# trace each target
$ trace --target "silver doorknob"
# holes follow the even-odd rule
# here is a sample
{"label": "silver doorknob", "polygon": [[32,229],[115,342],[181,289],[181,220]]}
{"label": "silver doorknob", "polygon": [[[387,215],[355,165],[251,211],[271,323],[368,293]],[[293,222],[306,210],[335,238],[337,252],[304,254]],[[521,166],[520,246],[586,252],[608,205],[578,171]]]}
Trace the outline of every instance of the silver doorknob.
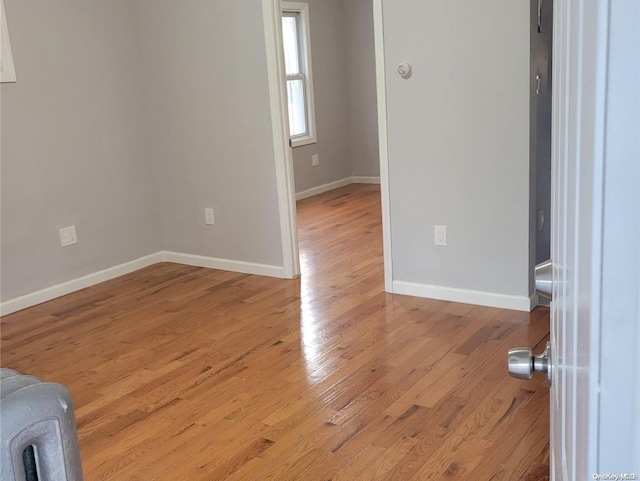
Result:
{"label": "silver doorknob", "polygon": [[521,347],[508,350],[508,366],[509,374],[513,377],[523,379],[532,379],[534,372],[541,372],[546,373],[548,385],[551,385],[551,376],[552,372],[551,365],[551,347],[548,341],[546,347],[542,354],[538,355],[533,355],[531,348]]}

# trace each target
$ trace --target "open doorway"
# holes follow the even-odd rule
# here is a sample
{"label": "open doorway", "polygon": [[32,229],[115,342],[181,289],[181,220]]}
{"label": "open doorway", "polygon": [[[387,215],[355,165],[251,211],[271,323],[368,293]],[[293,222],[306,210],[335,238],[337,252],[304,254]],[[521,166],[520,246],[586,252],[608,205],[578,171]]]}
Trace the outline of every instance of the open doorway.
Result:
{"label": "open doorway", "polygon": [[[289,103],[302,104],[299,108],[289,108],[290,125],[292,140],[296,198],[300,199],[353,183],[379,183],[380,174],[378,148],[373,20],[373,6],[370,0],[309,0],[303,3],[283,2],[286,82]],[[296,33],[300,48],[287,50],[287,46]],[[290,27],[296,23],[294,16],[303,8],[303,14],[299,17],[300,27],[296,31]],[[300,122],[300,110],[306,110],[308,122]]]}
{"label": "open doorway", "polygon": [[[380,166],[379,162],[373,19],[373,6],[371,0],[309,0],[305,2],[281,2],[282,22],[280,26],[282,49],[282,65],[285,73],[283,101],[288,125],[291,169],[294,203],[326,193],[319,203],[330,210],[333,203],[328,199],[339,198],[340,204],[361,198],[362,194],[377,196],[375,216],[380,217]],[[306,210],[305,215],[321,211],[315,208]]]}

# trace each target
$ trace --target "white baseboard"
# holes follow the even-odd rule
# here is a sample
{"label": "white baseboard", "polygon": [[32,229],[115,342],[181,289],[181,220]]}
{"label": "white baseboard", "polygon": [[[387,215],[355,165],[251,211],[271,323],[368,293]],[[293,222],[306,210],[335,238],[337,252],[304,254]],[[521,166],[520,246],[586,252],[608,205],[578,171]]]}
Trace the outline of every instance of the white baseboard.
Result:
{"label": "white baseboard", "polygon": [[284,267],[237,261],[166,251],[160,251],[153,254],[81,277],[0,303],[0,315],[4,316],[71,293],[161,262],[170,262],[193,266],[274,277],[286,279]]}
{"label": "white baseboard", "polygon": [[401,281],[393,281],[393,293],[409,295],[419,297],[492,307],[529,312],[535,307],[537,301],[535,294],[531,296],[520,296],[506,295],[480,291],[453,288],[431,285],[413,283]]}
{"label": "white baseboard", "polygon": [[300,192],[296,193],[296,200],[300,200],[317,195],[342,187],[355,183],[366,184],[380,184],[380,177],[351,176],[340,180],[325,184]]}
{"label": "white baseboard", "polygon": [[143,257],[78,278],[28,294],[0,303],[0,315],[6,315],[47,301],[94,285],[135,271],[163,261],[162,253],[158,252]]}
{"label": "white baseboard", "polygon": [[286,278],[285,274],[284,267],[232,260],[203,256],[173,252],[169,251],[162,251],[162,260],[165,262],[171,262],[186,265],[250,274],[281,278]]}
{"label": "white baseboard", "polygon": [[352,182],[354,183],[363,184],[380,184],[380,177],[366,176],[353,176],[352,178]]}
{"label": "white baseboard", "polygon": [[326,184],[321,185],[298,193],[296,193],[296,200],[300,200],[333,190],[342,187],[352,184],[353,182],[351,177],[346,178]]}

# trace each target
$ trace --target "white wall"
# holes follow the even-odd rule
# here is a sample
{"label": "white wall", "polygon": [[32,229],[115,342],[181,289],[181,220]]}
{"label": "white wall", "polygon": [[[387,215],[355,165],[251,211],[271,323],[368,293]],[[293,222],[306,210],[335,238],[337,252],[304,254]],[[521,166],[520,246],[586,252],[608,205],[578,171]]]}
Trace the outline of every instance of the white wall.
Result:
{"label": "white wall", "polygon": [[[160,202],[161,235],[165,250],[274,266],[283,265],[277,197],[261,1],[257,0],[225,2],[202,0],[184,2],[173,0],[138,0],[138,13],[149,127]],[[216,226],[204,225],[204,207],[214,208]]]}
{"label": "white wall", "polygon": [[606,101],[607,105],[604,159],[604,193],[603,200],[604,220],[601,312],[600,367],[598,374],[600,395],[598,438],[599,455],[598,466],[602,473],[613,472],[640,473],[640,356],[640,241],[640,92],[638,87],[640,81],[640,5],[636,0],[609,0],[609,34]]}
{"label": "white wall", "polygon": [[[18,82],[1,86],[2,144],[1,179],[1,299],[7,300],[143,256],[160,249],[156,202],[151,181],[152,168],[148,154],[148,140],[142,101],[143,87],[141,80],[134,5],[128,0],[29,0],[5,0]],[[79,242],[76,246],[60,248],[58,228],[76,225]]]}
{"label": "white wall", "polygon": [[[467,0],[452,2],[441,0],[426,3],[419,0],[383,1],[388,127],[393,284],[395,291],[524,309],[528,308],[529,282],[529,3],[507,0]],[[434,247],[433,225],[447,225],[448,247]],[[402,61],[413,65],[413,76],[405,81],[395,70]]]}

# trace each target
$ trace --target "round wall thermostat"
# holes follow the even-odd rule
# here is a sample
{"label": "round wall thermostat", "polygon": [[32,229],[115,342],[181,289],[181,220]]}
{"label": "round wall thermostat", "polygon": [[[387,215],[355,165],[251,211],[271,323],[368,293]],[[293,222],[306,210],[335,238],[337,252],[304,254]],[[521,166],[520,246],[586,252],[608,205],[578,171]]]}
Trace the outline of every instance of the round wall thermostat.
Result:
{"label": "round wall thermostat", "polygon": [[411,77],[412,73],[412,69],[410,64],[406,63],[401,63],[398,67],[398,72],[401,77],[405,79],[407,79]]}

